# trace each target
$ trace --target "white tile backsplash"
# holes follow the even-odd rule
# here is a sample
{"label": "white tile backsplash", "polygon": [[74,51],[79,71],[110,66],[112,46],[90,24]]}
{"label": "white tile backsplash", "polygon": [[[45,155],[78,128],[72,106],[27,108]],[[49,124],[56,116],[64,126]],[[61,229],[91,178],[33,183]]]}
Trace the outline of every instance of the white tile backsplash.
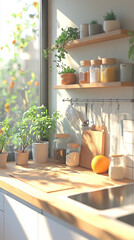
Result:
{"label": "white tile backsplash", "polygon": [[134,156],[129,155],[125,156],[125,160],[127,168],[128,167],[133,167],[134,163],[133,162],[133,157]]}
{"label": "white tile backsplash", "polygon": [[124,132],[123,135],[123,139],[124,143],[128,143],[133,144],[134,142],[134,132]]}
{"label": "white tile backsplash", "polygon": [[129,155],[133,156],[134,154],[134,144],[126,143],[123,142],[123,144],[121,144],[120,148],[120,152],[125,155]]}
{"label": "white tile backsplash", "polygon": [[122,153],[126,155],[126,170],[125,177],[129,179],[134,180],[134,121],[132,120],[123,120],[123,139],[122,143],[120,147]]}
{"label": "white tile backsplash", "polygon": [[128,132],[131,131],[129,132],[134,132],[134,121],[130,120],[123,120],[123,130],[124,132]]}

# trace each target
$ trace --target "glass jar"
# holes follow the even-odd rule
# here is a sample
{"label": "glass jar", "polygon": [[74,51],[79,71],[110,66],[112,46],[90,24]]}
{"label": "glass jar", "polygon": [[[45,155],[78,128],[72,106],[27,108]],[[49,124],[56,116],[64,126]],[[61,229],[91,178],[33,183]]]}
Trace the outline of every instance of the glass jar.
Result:
{"label": "glass jar", "polygon": [[102,58],[101,73],[101,82],[115,82],[116,80],[116,58]]}
{"label": "glass jar", "polygon": [[70,135],[68,134],[57,134],[56,133],[55,138],[53,142],[53,154],[54,162],[61,163],[65,163],[66,161],[66,155],[67,143],[69,143],[69,139]]}
{"label": "glass jar", "polygon": [[71,166],[78,166],[79,164],[80,148],[80,144],[78,143],[71,143],[67,144],[66,160],[66,165]]}
{"label": "glass jar", "polygon": [[100,66],[102,63],[102,61],[100,60],[91,60],[90,73],[90,83],[99,83],[100,81]]}
{"label": "glass jar", "polygon": [[111,159],[109,169],[109,177],[112,179],[123,179],[125,174],[125,160],[123,155],[119,155],[115,154],[116,155],[110,155]]}
{"label": "glass jar", "polygon": [[79,83],[82,84],[89,83],[90,81],[90,64],[91,66],[90,60],[88,61],[80,61],[81,67],[80,65],[79,72]]}

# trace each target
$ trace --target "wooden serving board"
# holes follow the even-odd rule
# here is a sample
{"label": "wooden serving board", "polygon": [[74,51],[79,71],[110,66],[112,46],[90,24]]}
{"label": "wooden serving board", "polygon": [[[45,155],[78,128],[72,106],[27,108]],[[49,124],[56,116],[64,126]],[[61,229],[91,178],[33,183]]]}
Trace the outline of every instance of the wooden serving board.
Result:
{"label": "wooden serving board", "polygon": [[105,138],[104,127],[99,127],[95,126],[91,128],[93,129],[88,130],[84,130],[82,136],[81,148],[80,157],[80,166],[91,169],[91,160],[97,155],[104,155],[104,144]]}

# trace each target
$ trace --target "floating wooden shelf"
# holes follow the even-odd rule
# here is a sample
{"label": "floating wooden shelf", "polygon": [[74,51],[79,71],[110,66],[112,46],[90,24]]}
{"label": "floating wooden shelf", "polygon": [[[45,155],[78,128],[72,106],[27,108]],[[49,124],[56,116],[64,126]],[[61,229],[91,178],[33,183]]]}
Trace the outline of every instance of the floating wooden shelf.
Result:
{"label": "floating wooden shelf", "polygon": [[109,88],[114,87],[112,88],[117,87],[130,87],[134,86],[134,83],[132,82],[112,82],[108,83],[98,83],[84,84],[80,84],[64,85],[58,85],[53,88],[56,89],[82,89],[97,88]]}
{"label": "floating wooden shelf", "polygon": [[118,39],[123,38],[131,36],[128,34],[130,31],[123,29],[119,29],[119,30],[108,32],[110,33],[103,33],[92,36],[87,37],[80,39],[74,40],[72,43],[68,44],[67,43],[66,49],[70,49],[76,47],[88,45],[102,42],[106,41],[115,40],[113,39]]}

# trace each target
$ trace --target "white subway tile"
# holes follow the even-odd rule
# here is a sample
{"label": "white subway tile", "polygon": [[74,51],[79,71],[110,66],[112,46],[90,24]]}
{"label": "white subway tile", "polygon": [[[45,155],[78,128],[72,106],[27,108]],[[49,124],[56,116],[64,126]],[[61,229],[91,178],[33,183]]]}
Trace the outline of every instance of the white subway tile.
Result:
{"label": "white subway tile", "polygon": [[126,143],[122,143],[120,147],[120,152],[125,155],[129,155],[134,156],[134,144]]}
{"label": "white subway tile", "polygon": [[125,155],[125,160],[127,168],[128,167],[133,167],[134,163],[133,162],[133,156],[127,155],[126,157]]}
{"label": "white subway tile", "polygon": [[134,132],[124,132],[123,135],[123,139],[124,143],[127,143],[134,144]]}
{"label": "white subway tile", "polygon": [[132,120],[123,120],[123,131],[129,132],[127,131],[134,132],[134,121]]}

